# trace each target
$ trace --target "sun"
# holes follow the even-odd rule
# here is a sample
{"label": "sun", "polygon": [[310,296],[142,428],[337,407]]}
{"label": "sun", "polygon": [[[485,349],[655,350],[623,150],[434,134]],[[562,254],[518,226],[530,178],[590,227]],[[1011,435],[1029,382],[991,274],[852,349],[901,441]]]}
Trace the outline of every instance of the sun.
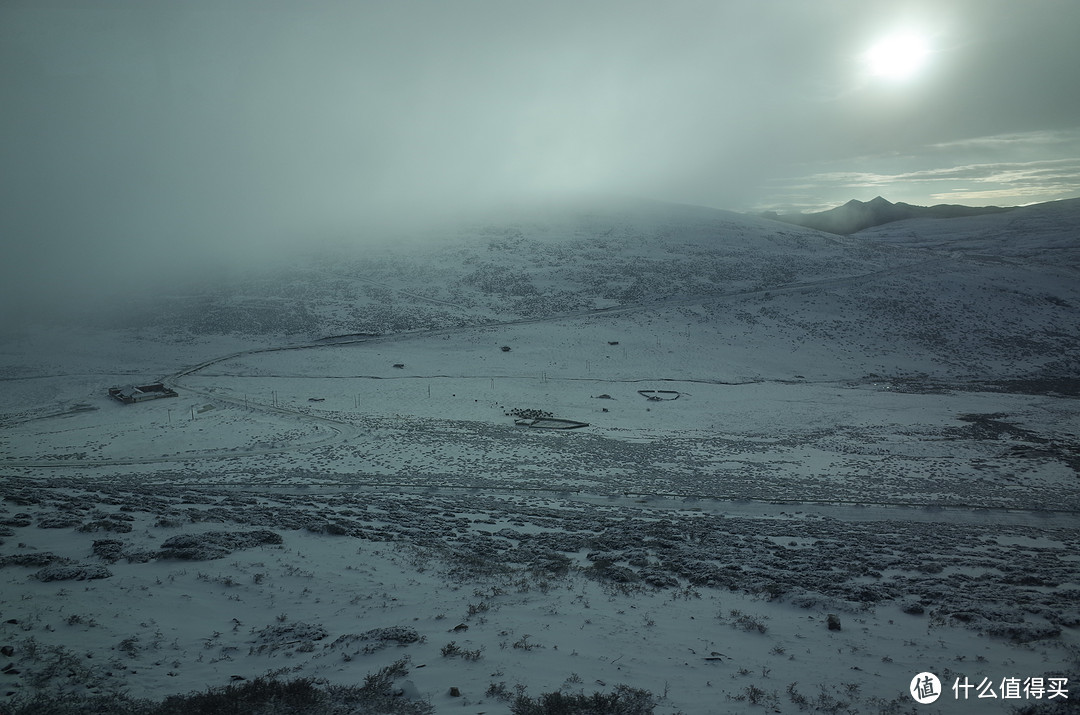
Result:
{"label": "sun", "polygon": [[930,48],[925,38],[916,34],[909,33],[893,35],[882,39],[872,46],[863,56],[867,69],[871,75],[895,81],[907,80],[917,75],[925,67],[930,55]]}

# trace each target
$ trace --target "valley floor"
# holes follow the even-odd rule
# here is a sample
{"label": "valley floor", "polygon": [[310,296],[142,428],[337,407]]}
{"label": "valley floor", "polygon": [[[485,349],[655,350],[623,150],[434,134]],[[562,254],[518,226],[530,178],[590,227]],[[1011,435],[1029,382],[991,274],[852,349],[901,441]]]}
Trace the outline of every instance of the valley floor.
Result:
{"label": "valley floor", "polygon": [[[10,396],[0,440],[3,504],[2,644],[12,648],[0,685],[6,699],[40,691],[113,692],[156,698],[274,673],[348,683],[406,657],[401,696],[429,700],[437,712],[507,713],[514,693],[609,691],[620,683],[652,692],[659,712],[906,712],[917,707],[907,688],[918,672],[937,673],[944,690],[935,712],[1006,712],[1015,705],[1051,702],[1047,696],[1002,697],[1011,679],[1041,678],[1073,690],[1080,674],[1080,492],[1077,488],[1077,403],[1073,397],[869,377],[856,380],[707,380],[628,363],[607,343],[570,366],[521,333],[508,353],[480,329],[451,335],[241,355],[174,378],[181,397],[125,406],[110,400],[99,386],[118,377],[98,374],[35,378],[39,393],[52,381],[86,386],[85,399],[41,406]],[[582,430],[555,432],[514,426],[513,411],[532,409],[590,423]],[[962,700],[966,681],[999,697]]]}

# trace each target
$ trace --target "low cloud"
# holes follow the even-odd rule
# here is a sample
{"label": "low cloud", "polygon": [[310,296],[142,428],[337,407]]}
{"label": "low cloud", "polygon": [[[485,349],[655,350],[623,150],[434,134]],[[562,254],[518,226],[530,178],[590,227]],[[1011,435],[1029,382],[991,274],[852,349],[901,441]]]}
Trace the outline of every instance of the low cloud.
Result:
{"label": "low cloud", "polygon": [[259,260],[328,236],[360,242],[501,202],[557,195],[616,193],[741,210],[764,204],[803,208],[843,202],[860,190],[918,204],[949,191],[1004,191],[989,179],[1014,183],[1016,202],[1072,191],[1074,166],[1049,161],[1080,156],[1080,131],[1058,129],[1080,117],[1080,97],[1062,63],[1076,58],[1078,3],[1019,4],[1005,0],[926,1],[922,13],[943,44],[922,81],[906,87],[862,86],[857,59],[872,39],[897,27],[908,13],[860,0],[740,3],[627,0],[451,3],[258,0],[94,0],[10,0],[0,3],[0,181],[1,299],[76,301],[83,294]]}
{"label": "low cloud", "polygon": [[1027,152],[1033,148],[1044,148],[1048,147],[1074,149],[1080,145],[1080,127],[1066,129],[1033,131],[970,138],[932,144],[928,148],[949,151],[975,151],[982,152],[986,150],[999,151],[1020,149]]}

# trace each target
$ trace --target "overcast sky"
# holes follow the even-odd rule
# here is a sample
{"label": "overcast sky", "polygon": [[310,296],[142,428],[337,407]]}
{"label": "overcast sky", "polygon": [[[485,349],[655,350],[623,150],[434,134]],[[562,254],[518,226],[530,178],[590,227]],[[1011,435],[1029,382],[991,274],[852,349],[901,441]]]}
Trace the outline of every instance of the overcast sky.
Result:
{"label": "overcast sky", "polygon": [[[1080,3],[1075,0],[713,0],[705,2],[450,0],[376,2],[315,0],[3,0],[0,4],[0,232],[5,282],[40,281],[45,265],[113,266],[117,262],[212,260],[223,247],[257,251],[266,242],[374,225],[395,216],[425,216],[504,199],[581,192],[613,192],[739,210],[829,208],[851,198],[1008,205],[1080,196]],[[869,59],[889,39],[905,38],[907,49],[891,68]]]}

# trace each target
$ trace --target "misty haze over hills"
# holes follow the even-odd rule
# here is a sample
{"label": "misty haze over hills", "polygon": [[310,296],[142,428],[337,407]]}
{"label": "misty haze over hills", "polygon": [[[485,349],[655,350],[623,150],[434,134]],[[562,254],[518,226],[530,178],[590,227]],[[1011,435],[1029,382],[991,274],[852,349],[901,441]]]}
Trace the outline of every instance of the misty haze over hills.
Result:
{"label": "misty haze over hills", "polygon": [[[263,258],[324,237],[392,230],[403,221],[440,224],[445,215],[543,195],[614,192],[745,211],[829,206],[869,191],[915,203],[1024,204],[1080,194],[1080,94],[1074,91],[1080,3],[993,0],[885,3],[836,0],[828,6],[793,1],[636,3],[614,2],[464,3],[232,0],[187,2],[106,0],[9,0],[0,4],[0,139],[3,257],[0,261],[0,300],[16,312],[33,313],[41,303],[88,302],[104,283],[117,291]],[[865,61],[879,43],[914,33],[925,44],[924,65],[908,78],[883,76]]]}
{"label": "misty haze over hills", "polygon": [[[195,280],[176,281],[163,271],[164,290],[144,292],[110,304],[91,303],[72,312],[78,322],[170,341],[240,335],[262,341],[315,339],[332,335],[436,330],[588,314],[597,308],[684,313],[693,305],[731,304],[733,311],[711,308],[691,319],[703,325],[710,345],[723,343],[757,372],[763,364],[753,353],[789,353],[806,344],[827,352],[833,370],[850,363],[844,374],[858,376],[857,362],[874,372],[1012,377],[1079,372],[1072,314],[1078,304],[1070,274],[1077,250],[1073,223],[1080,199],[1008,210],[910,206],[883,201],[850,202],[831,216],[852,218],[854,212],[892,221],[851,239],[722,210],[637,199],[596,198],[523,205],[377,240],[316,242],[276,263],[255,255],[248,264],[208,265]],[[742,363],[718,357],[726,373]],[[785,370],[798,374],[797,358]],[[755,336],[743,346],[736,335]],[[869,361],[887,345],[887,354]]]}

